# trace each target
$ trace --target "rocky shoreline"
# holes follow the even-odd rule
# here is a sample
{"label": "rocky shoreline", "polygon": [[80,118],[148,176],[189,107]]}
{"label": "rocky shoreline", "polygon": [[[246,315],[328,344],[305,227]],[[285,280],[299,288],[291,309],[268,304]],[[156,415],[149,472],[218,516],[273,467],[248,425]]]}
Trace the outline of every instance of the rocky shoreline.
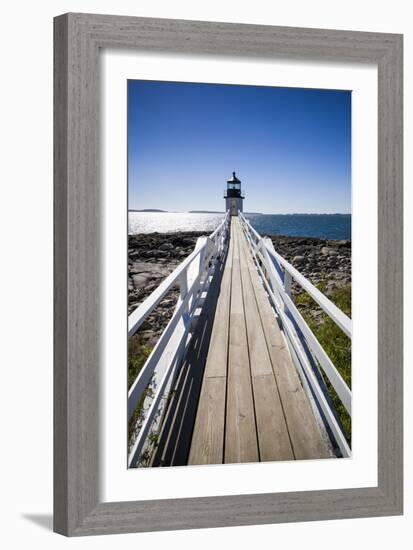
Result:
{"label": "rocky shoreline", "polygon": [[[133,235],[128,236],[128,315],[161,283],[164,278],[172,272],[180,262],[192,252],[198,237],[205,234],[201,232],[181,232],[177,233],[156,233]],[[276,250],[314,284],[320,288],[330,298],[336,290],[351,285],[351,240],[329,240],[300,237],[270,236]],[[176,286],[164,299],[139,330],[139,336],[144,344],[153,347],[172,315],[179,291]],[[301,288],[293,282],[292,291],[294,295],[301,293]],[[314,319],[318,316],[318,312],[314,310]]]}
{"label": "rocky shoreline", "polygon": [[[324,293],[328,296],[335,290],[351,283],[351,241],[347,240],[328,240],[312,238],[302,238],[279,236],[270,236],[276,251],[282,256],[315,285],[322,285]],[[298,289],[296,285],[292,288]]]}
{"label": "rocky shoreline", "polygon": [[[198,237],[205,234],[201,232],[181,232],[177,233],[156,233],[128,235],[128,315],[154,291],[159,285],[193,250]],[[180,290],[175,286],[165,297],[151,314],[139,330],[139,336],[143,344],[153,347],[172,315]]]}

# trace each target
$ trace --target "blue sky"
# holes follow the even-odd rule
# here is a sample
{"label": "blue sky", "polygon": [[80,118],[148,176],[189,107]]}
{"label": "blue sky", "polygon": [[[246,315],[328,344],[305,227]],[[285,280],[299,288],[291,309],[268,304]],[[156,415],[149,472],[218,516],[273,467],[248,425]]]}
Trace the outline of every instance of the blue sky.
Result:
{"label": "blue sky", "polygon": [[268,213],[351,213],[351,92],[343,91],[142,81],[128,80],[128,188],[130,209],[157,208],[172,211],[205,210],[224,210],[223,190],[232,171],[236,171],[245,191],[244,211]]}

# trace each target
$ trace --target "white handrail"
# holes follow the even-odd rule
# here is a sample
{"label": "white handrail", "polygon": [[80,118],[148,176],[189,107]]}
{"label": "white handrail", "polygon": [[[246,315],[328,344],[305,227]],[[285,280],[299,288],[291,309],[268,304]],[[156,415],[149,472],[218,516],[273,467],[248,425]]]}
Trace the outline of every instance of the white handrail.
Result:
{"label": "white handrail", "polygon": [[[203,248],[196,248],[188,257],[184,259],[166,279],[128,316],[128,337],[132,336],[138,329],[150,314],[157,306],[170,289],[179,281],[182,274],[187,271],[189,267],[205,249],[207,242]],[[219,238],[227,229],[229,217],[228,211],[223,221],[209,237],[214,243],[217,252],[221,252],[221,248],[219,247],[219,243],[216,242]]]}
{"label": "white handrail", "polygon": [[260,246],[264,245],[268,252],[284,269],[318,304],[323,310],[343,331],[350,339],[352,336],[352,323],[351,319],[323,294],[293,266],[271,247],[251,225],[241,212],[240,217],[242,223],[255,238],[255,250]]}
{"label": "white handrail", "polygon": [[282,266],[318,304],[323,310],[343,331],[350,339],[352,336],[352,320],[332,302],[295,268],[278,253],[273,248],[272,251],[268,243],[264,243],[270,255],[274,256]]}
{"label": "white handrail", "polygon": [[193,251],[128,317],[128,336],[132,336],[176,283],[180,286],[180,297],[172,317],[133,383],[128,393],[128,420],[132,417],[137,406],[152,380],[155,380],[156,391],[153,396],[145,398],[141,419],[140,429],[128,458],[129,466],[135,466],[138,462],[147,440],[148,435],[157,419],[160,418],[165,401],[163,397],[171,386],[184,350],[187,346],[191,323],[202,293],[207,290],[217,262],[224,254],[228,235],[229,221],[229,212],[227,212],[221,224],[207,237],[200,237]]}

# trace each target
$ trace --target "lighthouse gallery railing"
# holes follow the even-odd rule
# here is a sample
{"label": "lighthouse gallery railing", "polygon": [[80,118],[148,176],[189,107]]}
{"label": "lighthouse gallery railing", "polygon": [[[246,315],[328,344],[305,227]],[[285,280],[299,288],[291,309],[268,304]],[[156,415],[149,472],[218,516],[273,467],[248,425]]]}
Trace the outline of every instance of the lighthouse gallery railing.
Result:
{"label": "lighthouse gallery railing", "polygon": [[350,449],[338,421],[319,371],[319,365],[335,390],[346,410],[351,418],[351,391],[331,360],[322,347],[297,308],[291,297],[291,285],[293,279],[299,284],[346,335],[351,339],[352,335],[352,321],[346,315],[288,262],[276,252],[270,239],[261,237],[257,231],[253,228],[243,214],[239,211],[239,219],[262,280],[270,300],[279,319],[289,346],[290,352],[308,394],[321,410],[344,458],[350,456]]}
{"label": "lighthouse gallery railing", "polygon": [[[194,251],[173,271],[146,300],[131,313],[128,319],[128,337],[132,337],[169,291],[178,284],[180,293],[173,315],[147,360],[134,381],[128,393],[128,421],[132,417],[138,406],[145,399],[140,413],[139,431],[129,453],[128,466],[137,466],[149,434],[153,432],[155,424],[159,423],[165,403],[165,396],[168,392],[189,342],[191,326],[196,315],[197,308],[201,305],[215,269],[216,263],[224,254],[228,239],[229,213],[227,212],[223,221],[209,237],[200,237],[197,241]],[[152,396],[144,395],[150,383],[153,387]]]}

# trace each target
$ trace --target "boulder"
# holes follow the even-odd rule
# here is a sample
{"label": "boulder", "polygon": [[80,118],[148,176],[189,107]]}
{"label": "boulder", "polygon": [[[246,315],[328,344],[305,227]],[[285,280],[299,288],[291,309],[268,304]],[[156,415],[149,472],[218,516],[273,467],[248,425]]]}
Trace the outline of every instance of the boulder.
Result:
{"label": "boulder", "polygon": [[136,274],[132,275],[133,283],[135,288],[139,288],[144,287],[149,277],[148,274],[143,273],[141,274]]}
{"label": "boulder", "polygon": [[152,255],[153,257],[158,258],[167,257],[167,255],[168,255],[166,251],[159,249],[155,249],[157,250],[153,250]]}
{"label": "boulder", "polygon": [[304,263],[306,259],[305,257],[301,255],[297,255],[296,257],[295,255],[292,261],[294,265],[295,262],[296,264],[300,264]]}

